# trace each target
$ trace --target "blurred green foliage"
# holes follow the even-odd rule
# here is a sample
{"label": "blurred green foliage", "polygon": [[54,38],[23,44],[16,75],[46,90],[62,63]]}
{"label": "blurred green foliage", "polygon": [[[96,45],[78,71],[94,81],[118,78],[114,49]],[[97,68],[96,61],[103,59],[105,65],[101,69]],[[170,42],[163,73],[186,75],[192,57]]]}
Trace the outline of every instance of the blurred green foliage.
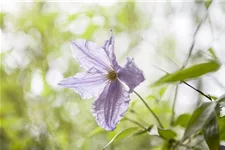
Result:
{"label": "blurred green foliage", "polygon": [[[105,7],[97,4],[75,13],[62,13],[58,7],[53,11],[46,11],[52,7],[56,7],[56,3],[37,2],[32,4],[22,3],[18,6],[20,9],[19,15],[15,15],[3,12],[0,13],[1,29],[1,33],[12,34],[15,39],[11,42],[21,42],[17,37],[22,36],[22,48],[12,47],[5,49],[1,52],[1,100],[0,117],[1,121],[0,128],[0,146],[2,150],[67,150],[69,149],[96,150],[102,149],[113,137],[118,140],[113,140],[107,148],[113,150],[155,150],[168,150],[173,148],[182,137],[182,133],[187,125],[191,117],[190,114],[184,114],[176,118],[173,127],[170,123],[170,117],[173,111],[169,99],[163,96],[167,91],[171,91],[168,85],[164,85],[153,89],[153,92],[149,93],[145,100],[160,119],[164,125],[165,129],[158,128],[159,135],[151,134],[157,127],[154,129],[153,125],[157,124],[156,120],[148,111],[136,96],[132,100],[128,111],[125,116],[134,119],[134,121],[124,118],[114,132],[107,132],[98,127],[90,110],[92,101],[82,101],[80,97],[71,90],[59,88],[57,85],[49,82],[49,76],[54,82],[54,77],[62,78],[62,73],[64,77],[73,75],[80,71],[79,64],[73,59],[69,50],[69,41],[78,38],[84,38],[89,40],[93,40],[97,31],[108,31],[112,28],[115,34],[123,33],[127,33],[131,38],[127,51],[121,57],[128,55],[131,51],[141,40],[140,32],[151,26],[151,20],[145,16],[136,2],[125,2]],[[73,31],[68,29],[75,21],[84,16],[91,21],[96,15],[100,15],[104,20],[103,25],[93,23],[89,22],[84,32],[80,34],[73,33]],[[202,73],[193,74],[193,70],[189,71],[188,75],[195,78],[212,71],[218,70],[218,64],[212,63],[217,66]],[[185,145],[180,147],[192,149],[197,142],[202,141],[202,139],[195,138],[189,146]],[[219,125],[219,131],[224,132],[224,117],[218,119]],[[172,52],[176,42],[169,38],[168,44]],[[207,149],[206,143],[197,145]],[[147,129],[142,129],[135,121],[141,124]],[[224,141],[224,133],[219,137]],[[216,56],[211,48],[210,53]],[[207,8],[211,5],[207,3]],[[176,73],[171,76],[177,76]],[[40,91],[39,87],[43,87]]]}
{"label": "blurred green foliage", "polygon": [[[77,62],[70,56],[69,46],[69,41],[78,38],[92,39],[92,36],[97,29],[104,29],[108,31],[112,26],[115,33],[129,30],[133,31],[141,28],[140,22],[144,19],[135,7],[135,3],[122,3],[109,9],[96,4],[95,7],[91,7],[87,10],[82,12],[70,14],[61,14],[59,10],[51,12],[44,12],[45,8],[51,6],[53,7],[57,5],[53,3],[37,2],[31,4],[30,9],[26,3],[19,3],[20,11],[20,15],[15,15],[8,13],[1,13],[1,31],[7,33],[20,34],[24,36],[28,35],[31,40],[27,41],[23,41],[26,45],[25,49],[16,52],[21,57],[25,56],[28,62],[25,66],[16,62],[16,66],[12,67],[5,63],[5,58],[14,59],[15,48],[10,49],[1,53],[1,108],[0,112],[1,122],[0,135],[1,139],[1,149],[5,150],[40,149],[38,150],[63,149],[101,149],[117,132],[128,126],[134,126],[124,121],[123,121],[116,131],[107,133],[106,131],[97,132],[92,136],[88,136],[95,128],[99,128],[91,114],[91,101],[82,101],[80,97],[72,91],[65,89],[60,89],[52,86],[47,82],[46,75],[52,69],[58,69],[60,72],[60,64],[54,68],[51,65],[61,58],[63,58],[67,69],[63,72],[65,76],[70,76],[79,71]],[[105,20],[104,27],[90,23],[84,33],[80,35],[76,35],[70,31],[64,29],[81,15],[84,15],[91,19],[96,15],[101,15]],[[43,89],[40,94],[32,93],[32,78],[36,73],[40,76],[43,83]],[[146,150],[151,145],[148,143],[149,137],[147,136],[139,137],[129,140],[137,143],[129,148],[136,149],[142,145],[146,145]],[[124,146],[130,144],[121,144],[117,149],[128,149]],[[117,18],[116,26],[111,22],[112,17]],[[13,32],[8,27],[6,22],[13,25]],[[112,14],[110,9],[117,9],[116,13]],[[64,21],[59,20],[64,16]]]}

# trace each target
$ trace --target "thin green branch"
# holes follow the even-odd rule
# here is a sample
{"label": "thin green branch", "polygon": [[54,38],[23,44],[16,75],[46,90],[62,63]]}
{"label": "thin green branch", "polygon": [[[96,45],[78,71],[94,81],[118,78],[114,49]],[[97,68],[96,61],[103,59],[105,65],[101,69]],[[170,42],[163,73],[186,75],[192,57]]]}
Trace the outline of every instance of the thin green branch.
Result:
{"label": "thin green branch", "polygon": [[[193,40],[191,45],[189,49],[188,56],[184,62],[180,70],[181,70],[187,66],[185,65],[187,65],[190,58],[196,42],[196,36],[199,31],[200,28],[205,21],[208,17],[208,15],[209,9],[211,5],[210,5],[205,15],[200,22],[197,27],[193,35]],[[176,101],[177,97],[176,94],[177,96],[178,85],[177,85],[175,93],[175,97],[174,98],[172,111],[171,124],[172,124],[174,119],[175,113],[174,108],[175,110]],[[201,91],[193,87],[184,81],[180,81],[184,83],[190,87],[206,97],[211,100],[211,97],[210,97],[206,95]]]}
{"label": "thin green branch", "polygon": [[219,85],[221,89],[225,90],[225,85],[222,84],[216,77],[212,76],[210,76],[215,82],[215,83]]}
{"label": "thin green branch", "polygon": [[144,129],[145,130],[147,130],[147,128],[138,122],[129,118],[125,116],[124,118],[131,122]]}
{"label": "thin green branch", "polygon": [[[191,45],[189,49],[188,56],[185,61],[181,69],[183,69],[187,64],[189,60],[195,45],[196,41],[196,36],[199,31],[200,28],[205,21],[208,17],[209,7],[205,15],[198,25],[195,31],[193,36],[193,40]],[[210,4],[209,8],[211,6]]]}
{"label": "thin green branch", "polygon": [[184,81],[181,82],[183,83],[190,87],[199,93],[207,98],[211,101],[212,101],[212,98],[208,95],[207,95],[201,91],[197,89],[191,85]]}
{"label": "thin green branch", "polygon": [[[196,91],[210,100],[212,100],[212,98],[208,95],[207,95],[203,92],[202,91],[197,89],[189,84],[185,81],[180,81],[180,82],[185,84],[190,87]],[[156,69],[158,69],[166,73],[167,74],[171,74],[166,71],[162,69],[158,68]],[[174,98],[174,102],[177,102],[175,100]],[[173,107],[175,105],[173,102]]]}
{"label": "thin green branch", "polygon": [[175,108],[177,97],[179,86],[177,83],[175,91],[173,104],[172,109],[172,113],[170,125],[173,125],[174,121],[175,113]]}
{"label": "thin green branch", "polygon": [[143,120],[144,119],[140,117],[140,114],[131,108],[130,110],[129,108],[129,112],[136,115],[137,119],[139,120],[147,126],[150,125],[148,123]]}
{"label": "thin green branch", "polygon": [[164,128],[161,122],[157,116],[154,112],[148,105],[142,97],[135,91],[134,92],[141,100],[147,108],[155,118],[156,119],[158,123],[161,128]]}

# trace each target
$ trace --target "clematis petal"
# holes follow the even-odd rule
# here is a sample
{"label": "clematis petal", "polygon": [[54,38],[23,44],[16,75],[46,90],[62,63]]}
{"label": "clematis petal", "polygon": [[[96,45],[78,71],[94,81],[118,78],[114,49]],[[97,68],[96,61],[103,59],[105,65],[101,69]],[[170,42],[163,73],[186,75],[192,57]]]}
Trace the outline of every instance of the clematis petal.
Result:
{"label": "clematis petal", "polygon": [[140,69],[139,70],[136,66],[134,62],[133,58],[129,58],[128,56],[127,61],[124,68],[121,68],[118,73],[118,78],[123,82],[130,88],[129,92],[131,93],[135,87],[145,80],[143,74],[143,73]]}
{"label": "clematis petal", "polygon": [[95,43],[82,39],[78,39],[80,40],[72,41],[71,43],[71,47],[75,58],[80,62],[81,66],[82,67],[87,70],[94,67],[100,71],[105,72],[111,68],[110,65],[111,64],[109,59],[105,51]]}
{"label": "clematis petal", "polygon": [[69,88],[73,89],[76,92],[84,99],[87,99],[98,96],[102,91],[106,85],[107,78],[105,78],[105,75],[99,72],[95,68],[91,68],[86,72],[83,73],[79,73],[72,77],[67,78],[63,80],[58,84],[60,85]]}
{"label": "clematis petal", "polygon": [[126,90],[124,86],[119,80],[115,80],[115,81],[110,83],[106,86],[101,94],[97,100],[93,103],[92,108],[93,115],[94,115],[99,126],[100,126],[106,130],[114,130],[116,127],[116,125],[121,119],[124,115],[125,112],[127,111],[129,103],[130,100],[128,91]]}
{"label": "clematis petal", "polygon": [[108,56],[111,62],[111,64],[113,68],[113,69],[117,71],[120,67],[117,62],[116,59],[116,57],[114,53],[114,41],[115,43],[113,35],[112,30],[110,30],[110,36],[109,40],[106,40],[102,47],[104,49]]}

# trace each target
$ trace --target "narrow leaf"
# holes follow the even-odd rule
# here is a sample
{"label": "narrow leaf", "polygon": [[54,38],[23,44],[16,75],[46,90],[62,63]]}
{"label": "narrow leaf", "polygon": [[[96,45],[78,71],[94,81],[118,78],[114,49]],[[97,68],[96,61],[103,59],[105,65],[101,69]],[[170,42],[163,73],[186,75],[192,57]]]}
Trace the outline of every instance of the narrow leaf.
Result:
{"label": "narrow leaf", "polygon": [[167,74],[159,79],[159,80],[154,83],[153,86],[157,86],[164,83],[169,83],[174,82],[181,81],[194,78],[201,76],[210,72],[213,72],[219,69],[220,68],[220,64],[218,62],[211,60],[211,61],[204,63],[199,64],[191,66],[182,70],[179,70],[171,74]]}
{"label": "narrow leaf", "polygon": [[4,27],[3,26],[3,24],[5,13],[1,12],[0,13],[0,28]]}
{"label": "narrow leaf", "polygon": [[164,88],[161,88],[159,92],[160,97],[161,99],[167,89],[167,87],[162,87]]}
{"label": "narrow leaf", "polygon": [[155,125],[149,125],[147,129],[146,130],[142,130],[134,134],[134,136],[138,136],[143,134],[146,133],[150,132],[151,130],[154,126]]}
{"label": "narrow leaf", "polygon": [[216,112],[214,110],[213,115],[213,117],[210,122],[206,124],[203,128],[203,131],[204,137],[208,146],[210,150],[219,150],[220,142],[219,137],[219,133],[218,120]]}
{"label": "narrow leaf", "polygon": [[191,116],[190,114],[183,114],[179,116],[177,116],[179,117],[175,120],[174,125],[175,126],[179,125],[185,128],[186,128],[187,125],[189,120],[190,120]]}
{"label": "narrow leaf", "polygon": [[89,138],[101,132],[105,131],[103,128],[99,127],[95,128],[92,132],[91,131],[88,135]]}
{"label": "narrow leaf", "polygon": [[217,102],[223,107],[225,107],[225,94],[224,94],[218,98]]}
{"label": "narrow leaf", "polygon": [[175,138],[177,136],[176,132],[173,131],[169,129],[162,129],[158,128],[158,134],[163,138],[166,140],[169,140]]}
{"label": "narrow leaf", "polygon": [[68,18],[69,23],[70,22],[75,20],[78,16],[77,12],[76,14],[70,15]]}
{"label": "narrow leaf", "polygon": [[207,8],[208,9],[212,2],[212,0],[206,0],[205,3],[205,5]]}
{"label": "narrow leaf", "polygon": [[208,50],[210,54],[211,54],[213,58],[218,59],[213,49],[211,48],[209,49]]}
{"label": "narrow leaf", "polygon": [[147,130],[142,130],[136,133],[134,133],[134,136],[137,136],[147,133]]}
{"label": "narrow leaf", "polygon": [[206,124],[212,119],[214,111],[214,107],[215,108],[217,103],[213,101],[214,102],[208,102],[204,103],[194,111],[191,117],[184,134],[182,140],[180,141],[183,141],[187,139],[190,136],[198,131],[203,128],[205,124]]}
{"label": "narrow leaf", "polygon": [[209,96],[213,99],[211,100],[217,100],[219,98],[213,95],[211,95]]}
{"label": "narrow leaf", "polygon": [[225,116],[221,117],[219,119],[219,127],[220,139],[221,141],[225,141]]}
{"label": "narrow leaf", "polygon": [[133,127],[126,129],[115,135],[106,145],[103,149],[104,150],[113,142],[123,139],[130,136],[134,133],[138,131],[139,131],[140,128],[136,127]]}

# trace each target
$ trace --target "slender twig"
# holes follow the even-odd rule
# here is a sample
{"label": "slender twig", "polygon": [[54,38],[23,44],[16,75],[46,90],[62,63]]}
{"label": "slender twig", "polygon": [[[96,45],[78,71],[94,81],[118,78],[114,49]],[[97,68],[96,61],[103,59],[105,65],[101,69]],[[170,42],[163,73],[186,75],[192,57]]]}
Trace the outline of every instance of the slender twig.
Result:
{"label": "slender twig", "polygon": [[158,123],[161,128],[164,128],[161,122],[157,116],[154,112],[148,105],[142,97],[135,91],[134,92],[141,100],[147,108],[152,114],[154,116]]}
{"label": "slender twig", "polygon": [[150,125],[148,123],[144,121],[144,119],[139,117],[140,115],[140,114],[136,112],[136,111],[131,108],[129,111],[131,113],[135,114],[137,118],[138,119],[147,126]]}
{"label": "slender twig", "polygon": [[208,19],[211,30],[212,36],[214,41],[214,38],[215,40],[214,33],[212,22],[210,18],[210,16],[208,16]]}
{"label": "slender twig", "polygon": [[147,128],[138,122],[129,118],[125,116],[124,118],[133,123],[137,125],[145,130],[147,130]]}
{"label": "slender twig", "polygon": [[179,86],[177,83],[175,90],[174,99],[172,107],[172,113],[170,125],[173,125],[174,121],[175,113],[175,108],[177,97]]}
{"label": "slender twig", "polygon": [[218,79],[218,78],[213,77],[215,76],[210,76],[215,82],[215,83],[219,85],[221,89],[222,88],[224,91],[225,89],[225,85],[222,84]]}
{"label": "slender twig", "polygon": [[[203,92],[202,91],[197,89],[189,84],[185,81],[181,81],[181,83],[183,83],[187,85],[196,91],[204,96],[210,100],[212,100],[212,98],[208,95],[207,95]],[[171,74],[166,71],[162,69],[155,67],[158,69],[159,69],[167,74]],[[174,102],[176,102],[175,100],[174,98]],[[172,104],[175,105],[174,103]]]}
{"label": "slender twig", "polygon": [[[197,80],[197,84],[196,89],[202,90],[202,79],[201,78]],[[202,101],[201,93],[200,95],[198,92],[198,96],[197,101],[195,105],[195,107],[198,107]]]}
{"label": "slender twig", "polygon": [[207,98],[211,101],[212,101],[212,98],[201,91],[197,89],[191,85],[184,81],[181,82],[183,83],[190,87],[199,93]]}
{"label": "slender twig", "polygon": [[[193,33],[193,38],[192,43],[189,49],[188,55],[182,66],[180,70],[181,70],[187,66],[185,65],[187,65],[190,58],[196,42],[196,36],[199,31],[200,28],[205,21],[208,17],[209,7],[205,15],[200,22],[196,28],[194,34]],[[174,111],[176,103],[176,100],[177,96],[175,96],[173,104],[174,108],[173,106],[172,110],[173,113],[171,119],[171,124],[173,121],[172,119],[174,119],[175,112]],[[189,87],[191,87],[195,90],[197,91],[211,100],[211,98],[210,97],[206,95],[202,92],[191,86]],[[177,90],[178,88],[178,84],[176,89]],[[183,81],[182,81],[183,83],[185,82]],[[185,84],[188,85],[190,84]]]}
{"label": "slender twig", "polygon": [[208,13],[209,9],[208,9],[205,15],[198,25],[195,31],[193,36],[193,40],[191,45],[189,49],[188,56],[185,61],[181,69],[183,69],[187,64],[189,60],[195,45],[196,40],[196,36],[199,31],[200,28],[207,18],[208,17]]}

